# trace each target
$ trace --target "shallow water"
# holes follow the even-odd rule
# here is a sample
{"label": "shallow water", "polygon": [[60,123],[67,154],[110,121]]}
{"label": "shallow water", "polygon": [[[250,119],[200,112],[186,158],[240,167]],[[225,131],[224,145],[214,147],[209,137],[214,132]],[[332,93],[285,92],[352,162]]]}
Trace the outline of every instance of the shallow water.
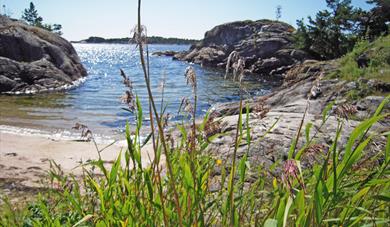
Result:
{"label": "shallow water", "polygon": [[[101,44],[73,44],[88,72],[88,76],[83,84],[68,91],[33,95],[8,96],[4,95],[0,96],[0,125],[7,125],[28,128],[34,128],[52,131],[70,130],[73,125],[77,122],[88,125],[96,133],[107,135],[114,135],[122,132],[127,120],[134,123],[134,116],[121,108],[125,107],[120,99],[125,89],[118,69],[123,69],[133,82],[134,89],[144,108],[144,116],[145,124],[148,124],[147,93],[143,75],[139,61],[139,55],[135,45]],[[171,115],[171,121],[177,121],[183,119],[182,115],[177,113],[182,97],[191,97],[191,88],[187,86],[184,76],[184,71],[189,64],[181,61],[174,61],[169,57],[150,56],[151,84],[154,97],[157,103],[157,108],[160,109],[161,92],[160,85],[163,77],[165,77],[164,103],[168,106],[166,110]],[[230,79],[224,80],[222,71],[203,68],[197,65],[193,65],[197,73],[198,91],[198,101],[197,116],[204,115],[210,106],[217,103],[238,100],[239,89],[238,84]],[[277,82],[267,81],[259,82],[248,76],[243,84],[247,96],[267,94]],[[169,50],[181,51],[189,48],[185,45],[149,45],[150,52]]]}

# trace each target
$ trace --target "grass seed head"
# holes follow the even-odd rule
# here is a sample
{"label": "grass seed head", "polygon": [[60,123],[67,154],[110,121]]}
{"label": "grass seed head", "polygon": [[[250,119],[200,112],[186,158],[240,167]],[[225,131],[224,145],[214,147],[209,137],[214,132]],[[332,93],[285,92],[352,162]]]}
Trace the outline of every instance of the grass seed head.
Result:
{"label": "grass seed head", "polygon": [[230,69],[235,62],[237,62],[240,56],[238,52],[236,51],[232,51],[229,55],[227,61],[225,75],[225,79],[226,79],[228,74],[229,74]]}
{"label": "grass seed head", "polygon": [[337,106],[334,112],[338,117],[349,119],[351,116],[355,115],[358,111],[357,112],[357,107],[353,105],[346,103],[338,106]]}
{"label": "grass seed head", "polygon": [[121,97],[122,103],[125,103],[128,107],[130,111],[134,111],[136,106],[135,101],[135,96],[133,90],[133,84],[131,80],[126,75],[122,69],[120,69],[120,73],[123,79],[123,84],[129,89],[127,90],[126,90],[124,95]]}
{"label": "grass seed head", "polygon": [[140,29],[137,24],[131,31],[131,34],[133,34],[132,40],[137,44],[135,45],[146,45],[147,43],[147,30],[146,26],[142,25],[141,24]]}
{"label": "grass seed head", "polygon": [[187,85],[190,84],[194,91],[196,89],[197,85],[196,76],[197,78],[196,73],[193,67],[192,66],[188,66],[185,71],[185,76],[187,84]]}
{"label": "grass seed head", "polygon": [[134,111],[136,106],[135,101],[135,97],[133,93],[130,91],[129,90],[125,91],[125,94],[121,97],[122,103],[126,104],[128,107],[130,111]]}
{"label": "grass seed head", "polygon": [[183,111],[189,113],[187,114],[192,114],[194,110],[192,105],[188,98],[187,97],[183,97],[181,103],[179,107],[179,113]]}
{"label": "grass seed head", "polygon": [[233,69],[233,80],[236,80],[237,77],[238,79],[240,82],[240,84],[245,76],[244,72],[245,66],[245,60],[240,55],[237,51],[232,51],[229,55],[227,61],[225,75],[225,79],[227,78],[227,74],[228,75],[231,68]]}

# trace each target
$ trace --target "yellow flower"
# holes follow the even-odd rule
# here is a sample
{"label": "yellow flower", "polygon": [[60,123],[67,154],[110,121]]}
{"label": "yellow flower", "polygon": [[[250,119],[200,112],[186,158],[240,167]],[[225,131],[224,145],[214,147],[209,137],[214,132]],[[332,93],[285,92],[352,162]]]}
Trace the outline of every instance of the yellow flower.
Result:
{"label": "yellow flower", "polygon": [[216,163],[219,167],[222,163],[222,160],[221,159],[217,159],[216,162]]}

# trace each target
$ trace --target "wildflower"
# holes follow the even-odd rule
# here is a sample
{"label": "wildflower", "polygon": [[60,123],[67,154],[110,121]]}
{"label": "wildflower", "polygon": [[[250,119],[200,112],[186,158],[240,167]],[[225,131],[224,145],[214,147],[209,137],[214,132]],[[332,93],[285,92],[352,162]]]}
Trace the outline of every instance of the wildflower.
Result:
{"label": "wildflower", "polygon": [[216,163],[218,166],[222,165],[222,160],[221,159],[217,159],[216,162]]}

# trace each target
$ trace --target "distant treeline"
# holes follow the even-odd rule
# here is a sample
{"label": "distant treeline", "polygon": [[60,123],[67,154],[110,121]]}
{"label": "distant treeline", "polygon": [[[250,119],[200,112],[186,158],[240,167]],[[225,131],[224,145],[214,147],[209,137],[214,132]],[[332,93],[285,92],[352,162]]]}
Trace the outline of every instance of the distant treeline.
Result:
{"label": "distant treeline", "polygon": [[[193,44],[197,42],[198,42],[198,40],[190,39],[170,38],[166,38],[158,36],[150,36],[152,37],[148,37],[148,43],[151,44]],[[100,37],[90,37],[87,39],[75,42],[76,43],[101,43],[118,44],[135,43],[132,38],[111,38],[107,39]]]}

